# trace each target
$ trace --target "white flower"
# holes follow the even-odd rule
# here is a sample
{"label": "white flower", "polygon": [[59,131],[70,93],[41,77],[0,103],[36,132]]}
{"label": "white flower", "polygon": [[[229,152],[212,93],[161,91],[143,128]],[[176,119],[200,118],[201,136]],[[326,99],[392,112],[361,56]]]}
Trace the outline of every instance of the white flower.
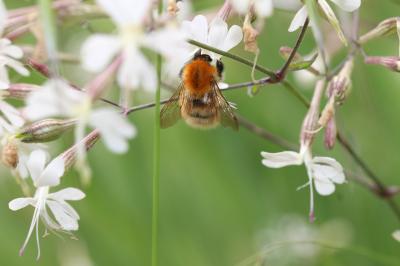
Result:
{"label": "white flower", "polygon": [[154,68],[140,50],[141,47],[145,47],[150,48],[166,56],[179,51],[179,47],[184,41],[184,35],[179,31],[172,28],[168,28],[154,31],[149,34],[145,34],[143,25],[143,21],[148,13],[152,0],[133,1],[129,0],[97,0],[96,2],[109,14],[111,18],[118,27],[119,35],[99,34],[95,34],[88,38],[83,45],[81,51],[82,62],[85,69],[92,72],[99,72],[104,69],[117,54],[122,53],[123,57],[123,62],[117,74],[117,81],[121,87],[134,89],[140,87],[150,91],[154,91],[156,87],[156,74]]}
{"label": "white flower", "polygon": [[112,151],[116,153],[123,153],[127,151],[128,147],[127,140],[136,136],[136,129],[117,110],[108,107],[91,110],[91,101],[88,95],[73,88],[61,80],[50,80],[44,84],[43,88],[29,95],[27,99],[27,105],[24,111],[27,118],[34,120],[51,117],[60,117],[77,119],[77,123],[75,131],[76,142],[82,140],[85,134],[85,130],[86,124],[99,129],[101,135],[107,147]]}
{"label": "white flower", "polygon": [[[23,55],[22,49],[17,46],[11,44],[10,40],[4,38],[0,40],[0,90],[9,88],[9,80],[7,67],[14,69],[18,73],[23,76],[29,76],[29,71],[24,67],[22,63],[15,59],[21,59]],[[1,19],[1,13],[0,15],[0,21]]]}
{"label": "white flower", "polygon": [[[34,230],[36,231],[36,238],[38,250],[37,258],[40,257],[39,230],[39,218],[45,223],[46,229],[66,232],[78,230],[78,224],[79,216],[75,210],[65,201],[70,200],[82,200],[86,195],[81,191],[75,188],[66,188],[54,193],[49,193],[50,187],[58,185],[64,173],[64,161],[61,157],[57,157],[46,166],[46,153],[41,150],[35,150],[30,154],[28,162],[28,170],[33,182],[37,189],[35,193],[34,197],[17,198],[9,202],[9,208],[14,211],[21,209],[29,205],[33,206],[35,209],[30,227],[25,241],[20,251],[20,255],[22,255],[31,236]],[[48,214],[48,207],[55,219],[55,220]]]}
{"label": "white flower", "polygon": [[250,9],[253,4],[254,6],[254,10],[259,17],[267,17],[272,15],[273,11],[273,4],[272,0],[232,0],[230,1],[234,8],[239,14],[243,15],[247,13]]}
{"label": "white flower", "polygon": [[313,182],[316,190],[320,195],[326,196],[332,194],[335,190],[335,184],[343,184],[345,181],[345,177],[343,169],[339,162],[332,158],[328,157],[312,157],[312,155],[309,147],[302,146],[299,153],[291,151],[287,151],[275,153],[263,152],[261,154],[263,158],[262,163],[266,166],[272,168],[279,168],[291,165],[300,165],[304,164],[306,168],[309,181],[305,184],[310,186],[310,217],[313,218]]}
{"label": "white flower", "polygon": [[396,230],[392,235],[394,239],[400,242],[400,230]]}
{"label": "white flower", "polygon": [[[228,26],[226,22],[221,18],[217,17],[208,25],[206,17],[202,15],[198,15],[191,21],[186,21],[182,22],[182,27],[188,38],[224,51],[229,51],[240,43],[243,37],[242,29],[236,25],[231,26],[228,31]],[[209,51],[204,52],[208,54],[214,59],[220,59],[222,56]],[[192,54],[199,49],[192,46]]]}
{"label": "white flower", "polygon": [[[329,5],[326,0],[318,0],[319,7],[321,8],[328,20],[337,32],[341,40],[346,43],[345,37],[340,27],[339,22],[330,6]],[[303,8],[302,6],[295,15],[289,27],[289,32],[295,31],[304,25],[306,19],[308,15],[307,8],[304,4]],[[330,0],[342,9],[347,12],[352,12],[358,9],[361,4],[361,0]]]}

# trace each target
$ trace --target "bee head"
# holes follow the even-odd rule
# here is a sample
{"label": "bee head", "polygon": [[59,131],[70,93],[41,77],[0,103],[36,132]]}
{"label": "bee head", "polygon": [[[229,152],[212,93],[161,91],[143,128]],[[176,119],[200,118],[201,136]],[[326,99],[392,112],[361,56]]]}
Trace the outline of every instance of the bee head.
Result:
{"label": "bee head", "polygon": [[201,53],[201,49],[199,49],[194,55],[193,60],[197,60],[198,59],[203,60],[210,63],[212,62],[212,58],[207,54],[203,54]]}

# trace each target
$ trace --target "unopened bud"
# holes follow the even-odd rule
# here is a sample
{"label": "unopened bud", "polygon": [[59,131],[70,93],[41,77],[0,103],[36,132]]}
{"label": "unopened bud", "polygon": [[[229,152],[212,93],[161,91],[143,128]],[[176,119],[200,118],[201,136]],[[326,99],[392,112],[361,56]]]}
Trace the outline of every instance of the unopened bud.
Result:
{"label": "unopened bud", "polygon": [[29,143],[38,143],[49,142],[57,139],[64,133],[75,125],[76,120],[71,119],[67,120],[53,119],[45,119],[33,123],[25,127],[14,136],[22,142]]}
{"label": "unopened bud", "polygon": [[359,44],[363,44],[373,39],[390,35],[396,33],[397,25],[400,21],[400,17],[394,17],[387,19],[378,24],[375,28],[363,35],[359,38]]}
{"label": "unopened bud", "polygon": [[87,152],[97,141],[100,137],[100,134],[98,130],[94,130],[87,135],[87,136],[77,143],[60,155],[64,159],[65,165],[65,169],[67,169],[71,167],[77,160],[78,149],[79,150],[82,145]]}
{"label": "unopened bud", "polygon": [[331,118],[327,123],[325,130],[324,141],[325,146],[327,149],[331,149],[334,147],[336,139],[337,133],[336,122],[334,117],[331,117]]}
{"label": "unopened bud", "polygon": [[6,89],[1,92],[3,97],[18,99],[24,100],[22,99],[24,99],[32,92],[40,88],[39,86],[33,84],[17,83],[15,84],[10,84],[9,88]]}
{"label": "unopened bud", "polygon": [[40,73],[44,76],[46,77],[50,77],[50,71],[47,65],[41,63],[34,59],[31,58],[27,60],[27,64]]}
{"label": "unopened bud", "polygon": [[319,113],[320,103],[325,84],[324,80],[317,81],[312,100],[307,114],[304,119],[300,136],[300,141],[302,146],[310,146],[314,138],[317,128]]}
{"label": "unopened bud", "polygon": [[14,169],[17,167],[19,159],[18,155],[18,151],[17,147],[13,141],[8,141],[3,147],[1,157],[2,161],[6,166],[11,168]]}
{"label": "unopened bud", "polygon": [[251,15],[247,14],[244,21],[242,29],[243,29],[244,38],[245,50],[254,53],[258,53],[259,51],[258,45],[257,42],[257,38],[259,34],[259,31],[254,28],[253,27],[251,23]]}
{"label": "unopened bud", "polygon": [[343,103],[350,91],[352,83],[351,80],[351,76],[353,68],[353,60],[348,60],[343,66],[338,75],[334,76],[330,82],[329,82],[327,91],[328,95],[328,97],[335,97],[335,99],[336,103],[341,104]]}
{"label": "unopened bud", "polygon": [[381,56],[369,56],[365,58],[365,63],[368,64],[375,64],[380,65],[391,70],[396,72],[400,72],[400,57],[392,56],[385,56],[387,57]]}
{"label": "unopened bud", "polygon": [[332,96],[324,108],[318,121],[318,123],[321,127],[325,127],[330,120],[332,119],[335,113],[335,101],[333,97]]}

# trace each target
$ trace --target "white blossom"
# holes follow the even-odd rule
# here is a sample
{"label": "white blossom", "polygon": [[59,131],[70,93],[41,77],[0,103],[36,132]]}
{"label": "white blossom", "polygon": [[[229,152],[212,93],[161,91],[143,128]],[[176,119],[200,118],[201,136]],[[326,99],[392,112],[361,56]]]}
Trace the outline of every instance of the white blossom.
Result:
{"label": "white blossom", "polygon": [[[35,230],[38,252],[37,258],[40,257],[39,230],[39,219],[41,219],[48,230],[53,231],[59,231],[68,232],[78,230],[78,224],[79,216],[75,210],[65,201],[70,200],[82,200],[86,195],[78,189],[74,188],[66,188],[54,193],[49,192],[50,188],[59,184],[60,180],[64,173],[64,160],[59,156],[46,165],[46,153],[42,150],[35,150],[29,155],[28,166],[29,173],[36,188],[37,188],[34,197],[17,198],[9,202],[9,208],[14,211],[19,210],[29,205],[33,206],[35,209],[29,230],[25,241],[20,251],[20,255],[22,255],[34,230]],[[48,210],[49,208],[55,220],[49,214]]]}
{"label": "white blossom", "polygon": [[184,34],[175,28],[169,27],[151,32],[146,34],[143,22],[152,4],[151,0],[134,1],[128,0],[117,0],[113,1],[105,0],[97,0],[97,2],[111,18],[118,28],[118,35],[104,34],[95,34],[89,37],[82,46],[81,53],[83,67],[87,70],[93,72],[99,72],[104,69],[117,54],[122,53],[123,57],[123,62],[118,71],[117,76],[117,81],[121,87],[133,89],[141,87],[149,91],[154,91],[156,87],[156,74],[153,66],[139,49],[145,47],[155,50],[167,57],[172,53],[176,54],[179,50],[179,46],[184,42]]}
{"label": "white blossom", "polygon": [[110,107],[103,107],[92,110],[92,105],[90,97],[86,93],[76,90],[61,80],[50,80],[44,84],[43,88],[32,93],[27,99],[27,105],[24,111],[26,117],[32,120],[36,120],[51,117],[59,117],[77,119],[77,123],[75,131],[76,142],[82,140],[85,134],[85,128],[87,124],[94,128],[98,128],[106,146],[112,151],[116,153],[125,153],[128,149],[127,139],[133,138],[136,134],[136,130],[134,126],[129,123],[125,117],[118,111]]}
{"label": "white blossom", "polygon": [[314,183],[316,191],[321,195],[325,196],[330,195],[335,191],[335,184],[343,184],[345,181],[345,177],[343,167],[335,159],[328,157],[312,157],[311,151],[309,147],[303,144],[299,153],[292,151],[285,151],[276,153],[262,152],[261,154],[263,158],[262,163],[266,166],[272,168],[279,168],[292,165],[300,165],[304,164],[308,175],[308,182],[304,185],[309,185],[310,189],[310,215],[313,216],[314,205],[313,202],[313,183]]}
{"label": "white blossom", "polygon": [[[334,13],[332,9],[326,0],[317,0],[318,4],[322,11],[323,11],[329,22],[334,28],[337,32],[340,38],[344,42],[346,42],[342,31],[340,27],[339,22]],[[308,15],[307,8],[305,5],[299,9],[295,15],[289,27],[289,32],[295,31],[304,25],[304,24]],[[343,10],[347,12],[352,12],[358,9],[361,4],[361,0],[330,0]]]}
{"label": "white blossom", "polygon": [[29,71],[24,67],[22,63],[16,59],[22,59],[23,53],[22,49],[15,45],[12,45],[10,40],[4,38],[0,40],[0,90],[8,88],[10,83],[8,73],[7,67],[14,69],[18,73],[23,76],[29,76]]}
{"label": "white blossom", "polygon": [[239,14],[243,15],[250,11],[250,9],[253,5],[255,13],[260,17],[267,17],[272,15],[273,11],[273,1],[271,0],[231,0],[230,2],[234,8]]}

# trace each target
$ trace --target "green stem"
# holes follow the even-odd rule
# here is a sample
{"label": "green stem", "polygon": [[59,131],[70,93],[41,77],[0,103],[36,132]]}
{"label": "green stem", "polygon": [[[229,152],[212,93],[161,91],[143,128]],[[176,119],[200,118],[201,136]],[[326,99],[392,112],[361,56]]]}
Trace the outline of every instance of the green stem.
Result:
{"label": "green stem", "polygon": [[[159,190],[160,168],[160,108],[161,86],[161,78],[162,60],[161,55],[157,55],[156,61],[157,73],[157,85],[155,97],[155,107],[154,130],[154,140],[153,138],[154,146],[153,169],[152,192],[152,241],[151,266],[158,266],[158,233],[159,221],[158,217],[159,213]],[[163,0],[158,0],[158,13],[161,14],[163,7]]]}
{"label": "green stem", "polygon": [[52,7],[52,0],[38,0],[38,4],[40,13],[40,17],[44,32],[45,44],[49,62],[51,73],[53,76],[58,74],[58,66],[57,39],[56,22],[54,14],[54,11]]}

